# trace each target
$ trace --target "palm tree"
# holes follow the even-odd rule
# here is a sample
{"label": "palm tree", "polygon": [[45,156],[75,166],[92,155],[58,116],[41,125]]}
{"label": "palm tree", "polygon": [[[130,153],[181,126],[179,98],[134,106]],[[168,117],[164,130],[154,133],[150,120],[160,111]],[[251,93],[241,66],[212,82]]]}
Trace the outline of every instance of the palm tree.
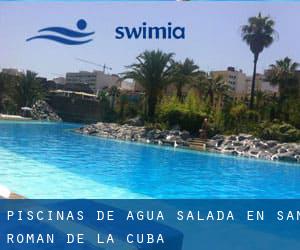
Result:
{"label": "palm tree", "polygon": [[293,62],[289,57],[285,57],[285,58],[281,60],[277,60],[275,64],[271,64],[269,69],[267,78],[273,85],[278,86],[279,90],[280,101],[283,101],[282,100],[290,95],[298,95],[299,93],[299,82],[296,73],[296,71],[299,66],[298,62]]}
{"label": "palm tree", "polygon": [[206,88],[206,92],[209,99],[209,102],[212,108],[213,107],[217,106],[215,104],[216,98],[218,104],[221,105],[223,97],[229,92],[229,87],[226,83],[224,79],[221,75],[208,75],[207,79]]}
{"label": "palm tree", "polygon": [[7,105],[9,102],[10,106],[16,107],[16,97],[15,99],[16,91],[16,83],[18,82],[18,78],[17,76],[13,76],[2,72],[1,74],[0,72],[0,112],[4,112],[2,111],[8,112],[7,107],[9,105]]}
{"label": "palm tree", "polygon": [[155,50],[151,51],[146,51],[141,54],[136,58],[138,62],[126,67],[130,70],[123,73],[123,79],[132,79],[140,84],[144,88],[147,101],[147,114],[150,119],[154,118],[156,106],[163,89],[171,82],[171,78],[173,70],[173,53],[165,53],[159,50]]}
{"label": "palm tree", "polygon": [[250,47],[250,49],[254,56],[254,66],[253,71],[251,91],[250,106],[251,110],[253,107],[254,101],[256,74],[257,60],[258,62],[259,55],[263,50],[265,48],[269,47],[273,43],[275,34],[274,28],[275,22],[269,17],[263,17],[260,12],[258,16],[250,17],[248,20],[248,24],[242,26],[242,38]]}
{"label": "palm tree", "polygon": [[192,84],[192,86],[198,93],[199,98],[202,99],[206,95],[207,91],[207,81],[208,75],[207,73],[203,71],[199,71],[199,73],[195,80]]}
{"label": "palm tree", "polygon": [[180,101],[183,101],[183,97],[182,90],[185,84],[190,84],[194,82],[199,74],[199,67],[195,64],[193,60],[186,58],[184,62],[176,62],[174,66],[174,80],[173,78],[176,88],[176,92],[177,96]]}
{"label": "palm tree", "polygon": [[0,113],[2,110],[2,104],[4,97],[6,87],[6,83],[5,74],[1,73],[0,74]]}
{"label": "palm tree", "polygon": [[17,84],[17,95],[19,106],[31,106],[35,103],[34,102],[42,98],[43,96],[43,92],[41,86],[40,81],[37,77],[37,74],[31,71],[27,71],[26,74],[22,75],[19,80]]}

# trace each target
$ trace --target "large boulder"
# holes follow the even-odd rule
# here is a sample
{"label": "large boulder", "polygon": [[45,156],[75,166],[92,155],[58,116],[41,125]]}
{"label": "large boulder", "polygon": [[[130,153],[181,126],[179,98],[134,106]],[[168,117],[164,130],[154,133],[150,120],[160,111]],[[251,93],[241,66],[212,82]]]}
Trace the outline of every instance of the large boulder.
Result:
{"label": "large boulder", "polygon": [[42,100],[39,100],[33,105],[31,113],[33,119],[38,120],[57,121],[62,121],[62,120],[56,113],[48,103]]}

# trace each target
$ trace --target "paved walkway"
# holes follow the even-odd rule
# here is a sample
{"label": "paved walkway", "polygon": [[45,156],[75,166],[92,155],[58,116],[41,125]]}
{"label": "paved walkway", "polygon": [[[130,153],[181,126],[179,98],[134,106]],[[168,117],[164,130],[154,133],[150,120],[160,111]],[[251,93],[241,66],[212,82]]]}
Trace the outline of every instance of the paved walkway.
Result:
{"label": "paved walkway", "polygon": [[16,115],[12,115],[0,114],[0,120],[15,120],[24,121],[33,120],[30,118],[24,117]]}

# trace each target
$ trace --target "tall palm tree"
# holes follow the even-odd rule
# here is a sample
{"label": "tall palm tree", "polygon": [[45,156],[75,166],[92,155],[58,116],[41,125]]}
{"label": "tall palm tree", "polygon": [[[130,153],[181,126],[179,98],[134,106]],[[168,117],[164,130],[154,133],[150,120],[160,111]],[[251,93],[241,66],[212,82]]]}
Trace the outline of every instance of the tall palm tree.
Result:
{"label": "tall palm tree", "polygon": [[288,57],[283,58],[285,59],[277,60],[275,64],[271,64],[267,76],[268,79],[273,85],[278,86],[280,99],[281,101],[289,95],[293,96],[299,94],[299,82],[296,73],[297,68],[300,66],[297,62],[294,62]]}
{"label": "tall palm tree", "polygon": [[193,83],[196,79],[199,74],[199,67],[195,64],[193,60],[186,58],[184,62],[176,62],[174,66],[174,83],[176,87],[176,94],[179,100],[183,102],[183,96],[182,89],[184,85]]}
{"label": "tall palm tree", "polygon": [[248,20],[248,24],[242,26],[242,38],[250,47],[250,49],[254,56],[254,66],[253,71],[251,91],[250,106],[251,110],[253,108],[255,91],[256,71],[257,63],[259,56],[263,49],[268,47],[272,44],[274,40],[275,34],[274,28],[275,22],[267,16],[263,16],[259,12],[258,16],[250,17]]}
{"label": "tall palm tree", "polygon": [[123,79],[132,79],[139,83],[144,89],[147,100],[147,114],[150,119],[154,118],[156,106],[163,89],[171,82],[171,78],[173,70],[173,53],[165,53],[159,50],[155,50],[151,51],[146,51],[141,54],[136,58],[138,62],[126,67],[130,70],[123,73]]}

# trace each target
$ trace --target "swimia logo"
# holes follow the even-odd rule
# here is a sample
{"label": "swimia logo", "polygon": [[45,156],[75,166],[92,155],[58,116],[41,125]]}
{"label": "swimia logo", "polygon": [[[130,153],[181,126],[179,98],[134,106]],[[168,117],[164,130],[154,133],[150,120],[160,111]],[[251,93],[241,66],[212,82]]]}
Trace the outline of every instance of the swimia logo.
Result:
{"label": "swimia logo", "polygon": [[173,26],[174,25],[170,22],[167,23],[167,26],[150,26],[145,22],[143,22],[141,26],[137,27],[120,26],[115,28],[115,38],[118,39],[185,39],[186,34],[185,33],[185,27]]}

